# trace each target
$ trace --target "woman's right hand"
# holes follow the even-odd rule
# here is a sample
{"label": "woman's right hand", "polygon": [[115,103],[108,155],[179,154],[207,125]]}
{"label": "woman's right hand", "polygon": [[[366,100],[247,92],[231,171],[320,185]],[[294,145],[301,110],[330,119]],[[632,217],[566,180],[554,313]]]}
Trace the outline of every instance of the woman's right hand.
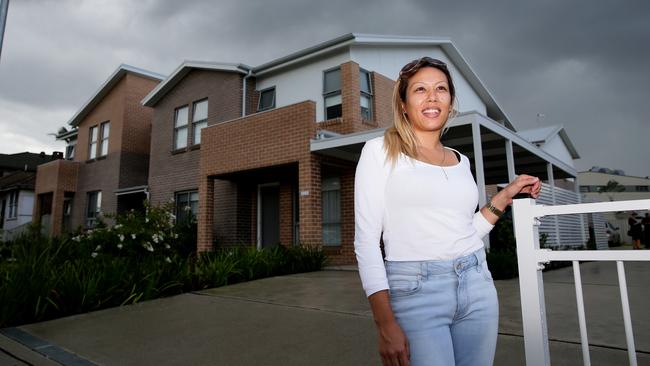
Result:
{"label": "woman's right hand", "polygon": [[391,321],[389,322],[378,326],[379,340],[379,350],[382,360],[383,366],[408,366],[410,357],[409,350],[408,341],[404,333],[399,325],[396,321]]}

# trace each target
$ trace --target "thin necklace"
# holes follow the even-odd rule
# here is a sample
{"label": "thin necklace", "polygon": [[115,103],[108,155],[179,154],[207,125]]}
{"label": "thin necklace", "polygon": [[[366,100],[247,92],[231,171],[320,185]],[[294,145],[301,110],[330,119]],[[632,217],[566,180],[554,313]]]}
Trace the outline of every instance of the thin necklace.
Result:
{"label": "thin necklace", "polygon": [[[438,165],[442,171],[444,175],[446,180],[448,181],[448,177],[443,165],[445,165],[444,164],[446,157],[445,147],[443,146],[442,145],[443,157],[443,158],[440,164]],[[431,163],[429,159],[425,159]],[[424,146],[419,146],[422,147]],[[431,164],[434,165],[436,164]]]}
{"label": "thin necklace", "polygon": [[440,165],[440,167],[447,181],[448,181],[448,177],[444,168],[444,164],[446,156],[446,154],[444,146],[442,147],[443,151],[443,159]]}

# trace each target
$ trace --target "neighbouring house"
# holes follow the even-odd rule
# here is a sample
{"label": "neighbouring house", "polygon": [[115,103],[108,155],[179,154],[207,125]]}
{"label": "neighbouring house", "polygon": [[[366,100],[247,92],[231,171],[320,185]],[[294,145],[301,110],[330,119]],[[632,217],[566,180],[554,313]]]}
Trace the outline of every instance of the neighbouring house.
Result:
{"label": "neighbouring house", "polygon": [[[354,221],[353,188],[356,163],[364,142],[381,134],[392,123],[391,98],[393,85],[401,66],[424,55],[432,56],[447,62],[457,85],[460,115],[451,122],[443,141],[469,156],[479,188],[481,205],[487,201],[498,184],[507,183],[518,173],[536,174],[549,183],[549,194],[556,191],[558,184],[573,187],[571,200],[579,201],[575,181],[576,172],[572,162],[555,156],[518,135],[511,121],[450,41],[428,38],[349,34],[255,67],[237,64],[186,62],[158,85],[141,103],[154,109],[149,182],[152,202],[176,201],[179,210],[196,214],[198,219],[198,251],[210,250],[216,247],[245,244],[261,248],[278,244],[322,246],[332,263],[354,263]],[[579,220],[571,223],[575,233],[570,238],[557,235],[556,242],[569,241],[573,245],[585,245],[584,224]]]}
{"label": "neighbouring house", "polygon": [[140,100],[158,84],[164,76],[127,65],[120,65],[68,122],[72,131],[63,131],[56,137],[67,142],[66,159],[58,160],[38,167],[35,188],[36,197],[33,212],[36,221],[40,222],[46,234],[55,235],[81,227],[89,228],[94,226],[101,213],[117,213],[133,209],[142,209],[147,192],[152,109],[141,106]]}
{"label": "neighbouring house", "polygon": [[[650,177],[638,177],[625,175],[624,171],[611,169],[600,167],[593,167],[589,170],[578,173],[580,191],[586,201],[595,202],[620,201],[629,200],[650,199]],[[629,212],[613,212],[604,214],[606,219],[614,228],[618,228],[619,233],[623,242],[631,243],[632,239],[627,233],[629,229],[628,220]],[[643,216],[644,212],[638,212]]]}
{"label": "neighbouring house", "polygon": [[[600,213],[582,215],[567,215],[542,218],[538,231],[546,235],[546,245],[551,246],[560,246],[581,247],[585,240],[577,240],[586,237],[592,236],[598,249],[608,249],[604,215]],[[569,166],[575,168],[574,160],[581,158],[566,131],[562,125],[550,125],[516,132],[518,135]],[[536,202],[547,205],[569,204],[582,202],[577,194],[578,189],[575,179],[566,179],[545,182],[542,186],[542,193]],[[582,230],[575,230],[579,225]],[[556,189],[551,189],[552,185]]]}
{"label": "neighbouring house", "polygon": [[51,155],[43,153],[39,154],[24,152],[15,154],[0,154],[0,240],[8,240],[25,229],[28,224],[32,222],[32,213],[34,197],[34,185],[37,166],[51,161],[60,158],[60,153],[55,153]]}

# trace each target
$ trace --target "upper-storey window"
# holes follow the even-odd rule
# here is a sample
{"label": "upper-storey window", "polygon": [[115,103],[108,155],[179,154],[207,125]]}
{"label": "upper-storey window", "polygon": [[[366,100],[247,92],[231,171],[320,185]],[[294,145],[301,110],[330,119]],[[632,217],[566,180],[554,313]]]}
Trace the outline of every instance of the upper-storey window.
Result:
{"label": "upper-storey window", "polygon": [[365,70],[360,70],[360,97],[361,115],[363,119],[370,120],[372,119],[372,89],[370,73]]}
{"label": "upper-storey window", "polygon": [[341,78],[340,67],[335,69],[329,70],[324,72],[324,81],[323,90],[325,109],[325,120],[326,120],[342,117],[342,107],[341,84]]}
{"label": "upper-storey window", "polygon": [[68,160],[72,160],[74,159],[75,151],[76,141],[68,144],[66,147],[65,159]]}
{"label": "upper-storey window", "polygon": [[270,87],[260,92],[260,97],[258,105],[258,112],[270,109],[275,108],[275,87]]}
{"label": "upper-storey window", "polygon": [[98,131],[98,126],[92,126],[91,128],[90,126],[89,137],[89,150],[88,159],[92,159],[96,158],[97,154]]}
{"label": "upper-storey window", "polygon": [[192,144],[195,145],[201,143],[201,129],[207,126],[208,112],[208,100],[204,98],[204,100],[193,103],[192,131],[192,135],[193,139]]}
{"label": "upper-storey window", "polygon": [[99,147],[100,152],[99,156],[106,156],[108,153],[108,145],[110,130],[110,126],[109,122],[105,122],[100,125],[101,134],[100,149]]}
{"label": "upper-storey window", "polygon": [[186,105],[175,110],[174,121],[174,149],[184,148],[187,146],[188,136],[188,113],[189,109]]}

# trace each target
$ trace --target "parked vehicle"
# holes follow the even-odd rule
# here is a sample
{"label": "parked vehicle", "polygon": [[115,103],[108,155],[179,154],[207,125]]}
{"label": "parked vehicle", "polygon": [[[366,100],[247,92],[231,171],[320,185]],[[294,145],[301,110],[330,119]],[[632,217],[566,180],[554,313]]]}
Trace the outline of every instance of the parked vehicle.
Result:
{"label": "parked vehicle", "polygon": [[605,224],[608,241],[609,246],[620,246],[621,244],[621,236],[619,231],[619,227],[614,227],[611,223],[607,222]]}

